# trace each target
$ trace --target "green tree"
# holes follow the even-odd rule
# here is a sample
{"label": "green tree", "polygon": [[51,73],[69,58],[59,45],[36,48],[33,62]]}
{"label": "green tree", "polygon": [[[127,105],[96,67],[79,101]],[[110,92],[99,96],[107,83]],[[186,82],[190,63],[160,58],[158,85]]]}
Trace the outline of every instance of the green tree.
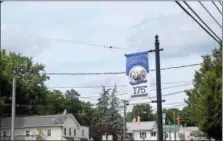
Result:
{"label": "green tree", "polygon": [[112,89],[106,89],[103,85],[102,88],[102,93],[101,93],[99,98],[98,101],[97,106],[98,110],[97,114],[99,115],[97,116],[99,120],[99,124],[104,123],[106,123],[108,120],[108,116],[107,112],[108,114],[109,102],[109,91]]}
{"label": "green tree", "polygon": [[222,138],[222,117],[221,119],[222,112],[221,107],[222,109],[222,55],[221,57],[222,52],[222,48],[218,49],[214,49],[212,55],[209,55],[203,56],[203,62],[199,71],[195,72],[193,83],[194,81],[194,88],[186,91],[188,98],[186,101],[189,104],[188,109],[191,113],[191,117],[192,121],[196,123],[202,131],[206,132],[209,136],[214,138],[217,140],[221,140]]}
{"label": "green tree", "polygon": [[127,113],[127,120],[129,121],[133,121],[134,116],[140,115],[138,116],[140,116],[140,120],[143,121],[154,121],[155,119],[155,115],[154,115],[151,107],[150,104],[146,103],[142,103],[144,104],[138,104],[133,106],[132,112]]}
{"label": "green tree", "polygon": [[180,114],[181,116],[181,111],[179,109],[175,108],[170,108],[172,109],[164,109],[164,112],[166,116],[165,120],[165,124],[168,125],[170,125],[174,124],[174,114],[175,112],[175,116],[180,116],[181,118]]}
{"label": "green tree", "polygon": [[[1,112],[7,115],[11,115],[11,107],[7,105],[11,104],[12,84],[12,78],[15,77],[16,79],[16,96],[17,94],[16,103],[19,105],[38,105],[39,102],[40,104],[41,99],[44,99],[46,95],[47,89],[45,85],[45,81],[49,79],[43,72],[44,72],[44,65],[37,63],[33,63],[35,62],[31,58],[25,57],[15,53],[11,52],[7,52],[3,49],[0,54],[1,54],[1,73],[0,77],[1,81],[1,101],[0,103],[5,105],[0,105],[2,111]],[[23,107],[25,106],[21,107],[16,107],[16,111],[18,115],[23,114],[34,114],[38,113],[38,107],[30,106]]]}
{"label": "green tree", "polygon": [[110,95],[110,106],[107,113],[108,115],[108,119],[107,123],[111,124],[112,126],[117,132],[118,133],[120,134],[122,132],[123,124],[123,120],[120,114],[119,115],[120,104],[119,100],[116,96],[115,94],[117,93],[117,89],[116,84],[113,89],[111,94]]}

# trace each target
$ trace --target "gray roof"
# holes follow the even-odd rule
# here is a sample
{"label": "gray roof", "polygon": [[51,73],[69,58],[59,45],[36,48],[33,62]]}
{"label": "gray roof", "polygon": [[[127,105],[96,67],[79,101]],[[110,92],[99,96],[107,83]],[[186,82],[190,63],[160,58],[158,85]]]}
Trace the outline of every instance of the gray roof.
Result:
{"label": "gray roof", "polygon": [[[74,118],[75,122],[79,125],[79,124],[76,120],[72,114],[68,114],[64,116],[61,114],[57,114],[59,115],[55,115],[37,116],[32,116],[16,117],[15,120],[15,128],[23,128],[32,127],[55,126],[61,126],[64,122],[67,117],[71,117]],[[0,123],[2,129],[6,128],[6,129],[11,127],[11,117],[5,117],[7,118],[2,118],[0,119],[1,125]]]}
{"label": "gray roof", "polygon": [[195,126],[193,127],[184,127],[185,130],[190,131],[199,131],[199,128]]}
{"label": "gray roof", "polygon": [[138,131],[147,130],[151,130],[155,127],[155,123],[157,122],[154,121],[150,121],[146,122],[142,122],[138,123],[132,122],[127,122],[127,126],[126,124],[127,128],[127,132]]}

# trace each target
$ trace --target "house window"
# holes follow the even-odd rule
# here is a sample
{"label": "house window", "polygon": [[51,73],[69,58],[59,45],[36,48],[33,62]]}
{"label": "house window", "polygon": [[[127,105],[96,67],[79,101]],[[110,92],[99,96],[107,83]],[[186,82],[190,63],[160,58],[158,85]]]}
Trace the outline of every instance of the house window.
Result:
{"label": "house window", "polygon": [[26,137],[30,136],[29,135],[29,130],[26,130]]}
{"label": "house window", "polygon": [[156,132],[151,132],[151,136],[156,136]]}
{"label": "house window", "polygon": [[76,129],[74,129],[74,136],[76,136]]}
{"label": "house window", "polygon": [[69,136],[71,136],[71,128],[69,128]]}
{"label": "house window", "polygon": [[146,137],[146,132],[140,132],[140,137],[141,139],[145,139]]}
{"label": "house window", "polygon": [[64,135],[66,135],[66,128],[64,128]]}
{"label": "house window", "polygon": [[51,136],[51,129],[48,129],[47,132],[47,136]]}
{"label": "house window", "polygon": [[84,130],[82,130],[82,135],[84,138]]}
{"label": "house window", "polygon": [[5,139],[6,135],[6,131],[3,131],[3,136]]}

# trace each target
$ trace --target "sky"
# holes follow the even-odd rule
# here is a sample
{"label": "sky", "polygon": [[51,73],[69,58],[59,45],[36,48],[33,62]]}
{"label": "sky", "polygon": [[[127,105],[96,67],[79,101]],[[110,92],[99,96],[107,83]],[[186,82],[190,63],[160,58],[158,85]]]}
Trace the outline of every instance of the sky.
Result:
{"label": "sky", "polygon": [[[2,48],[19,53],[28,57],[32,57],[35,62],[39,62],[45,65],[46,72],[69,72],[74,73],[85,72],[116,72],[125,71],[125,54],[132,53],[154,49],[154,38],[156,34],[159,35],[160,43],[160,47],[164,49],[161,53],[161,68],[198,63],[202,62],[201,55],[209,54],[213,48],[217,47],[216,42],[204,31],[174,2],[156,2],[152,1],[130,2],[102,2],[97,1],[91,2],[87,1],[83,2],[38,2],[3,2],[1,6],[1,18]],[[87,75],[77,76],[50,76],[50,80],[45,83],[51,89],[58,87],[87,87],[104,85],[109,86],[118,85],[118,94],[127,93],[126,95],[119,95],[118,98],[131,100],[130,103],[135,103],[147,102],[152,100],[148,98],[134,99],[129,99],[131,90],[129,87],[119,87],[119,85],[128,85],[129,79],[125,74],[118,75],[103,75],[91,76]],[[193,87],[192,83],[194,72],[199,69],[199,65],[185,68],[165,70],[161,71],[161,78],[162,88],[169,88],[162,90],[162,94],[185,90]],[[221,37],[221,30],[201,6],[198,2],[187,2],[215,32]],[[95,103],[101,91],[101,87],[97,88],[74,88],[81,94],[83,100]],[[167,107],[174,103],[183,102],[186,97],[185,92],[180,94],[164,97],[166,101],[162,107]],[[149,72],[150,84],[150,89],[149,96],[155,96],[156,94],[154,82],[156,82],[155,71]],[[222,25],[222,17],[211,2],[203,2],[216,18]],[[149,63],[150,69],[155,69],[155,58],[154,53],[149,53]],[[113,49],[106,48],[102,46],[112,46],[120,48],[126,48],[129,50]],[[83,44],[76,44],[79,42],[101,45],[101,47]],[[189,81],[186,83],[176,84],[167,84],[165,83],[180,82],[183,81]],[[156,105],[157,104],[151,104],[155,111]],[[174,86],[185,84],[185,86],[176,87]],[[64,91],[67,89],[58,89]],[[181,105],[176,108],[182,108]],[[131,106],[127,108],[130,110]],[[75,42],[69,42],[70,40]]]}

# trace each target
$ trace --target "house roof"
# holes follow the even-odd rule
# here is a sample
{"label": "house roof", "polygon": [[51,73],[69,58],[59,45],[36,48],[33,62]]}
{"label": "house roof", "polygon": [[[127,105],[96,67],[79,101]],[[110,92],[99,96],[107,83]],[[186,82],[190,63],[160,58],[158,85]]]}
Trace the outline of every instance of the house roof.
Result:
{"label": "house roof", "polygon": [[177,133],[180,129],[180,126],[178,125],[173,126],[175,125],[166,125],[164,126],[163,127],[163,132],[174,132],[176,130]]}
{"label": "house roof", "polygon": [[[76,120],[72,114],[68,114],[64,116],[61,114],[57,114],[59,115],[55,115],[37,116],[32,116],[16,117],[15,120],[15,128],[20,128],[35,127],[52,126],[61,126],[63,124],[67,117],[70,117],[74,119],[76,121],[73,121],[78,123],[76,124],[79,124]],[[0,123],[1,121],[1,128],[10,128],[11,126],[11,117],[7,117],[5,118],[1,118]]]}
{"label": "house roof", "polygon": [[195,126],[191,127],[184,127],[185,130],[193,132],[194,131],[199,131],[199,128]]}
{"label": "house roof", "polygon": [[146,122],[142,122],[138,123],[131,122],[127,122],[127,132],[137,131],[148,130],[152,130],[154,127],[156,122],[154,121],[150,121]]}

